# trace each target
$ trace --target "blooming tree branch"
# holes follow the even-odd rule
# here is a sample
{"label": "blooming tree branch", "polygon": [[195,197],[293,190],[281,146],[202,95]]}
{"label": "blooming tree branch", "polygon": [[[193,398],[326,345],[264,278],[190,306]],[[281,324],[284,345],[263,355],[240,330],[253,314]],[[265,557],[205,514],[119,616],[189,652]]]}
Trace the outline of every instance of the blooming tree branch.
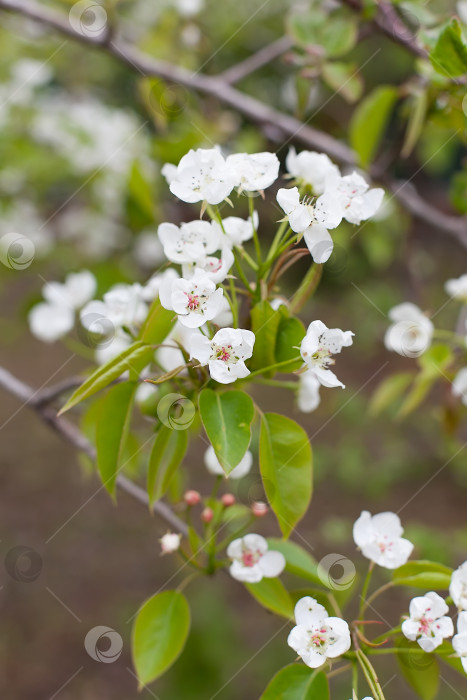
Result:
{"label": "blooming tree branch", "polygon": [[[43,422],[47,424],[67,442],[74,446],[78,450],[83,452],[94,461],[96,457],[96,450],[74,424],[62,417],[57,417],[56,410],[49,404],[52,400],[82,381],[77,382],[76,377],[67,379],[50,388],[45,388],[40,391],[36,391],[30,386],[13,375],[6,368],[0,367],[0,385],[3,389],[23,402],[25,406],[33,409]],[[187,526],[181,519],[177,517],[168,505],[158,500],[152,506],[153,512],[166,522],[171,527],[182,534],[187,535]],[[117,478],[117,484],[119,488],[147,507],[151,506],[146,492],[121,473]]]}
{"label": "blooming tree branch", "polygon": [[[344,165],[355,165],[355,157],[352,149],[329,135],[314,128],[290,115],[285,114],[229,85],[237,80],[235,71],[238,67],[234,67],[226,73],[216,76],[209,76],[202,73],[195,73],[143,53],[130,44],[108,32],[95,36],[90,36],[76,32],[63,14],[43,7],[32,0],[0,0],[0,9],[17,13],[35,20],[83,43],[97,47],[113,55],[133,70],[146,77],[157,77],[215,97],[263,127],[271,126],[290,142],[298,142],[310,148],[324,152]],[[463,246],[467,247],[467,224],[465,218],[446,214],[424,200],[407,181],[398,182],[386,179],[382,170],[376,165],[369,171],[375,179],[383,179],[398,201],[415,217],[427,224],[456,238]],[[397,27],[389,30],[387,15],[378,15],[377,23],[386,31],[391,31],[394,38],[406,36],[403,32],[397,32]],[[262,60],[257,59],[257,65],[252,61],[237,74],[243,77],[245,68],[249,71],[263,65]],[[356,10],[357,3],[351,3]]]}

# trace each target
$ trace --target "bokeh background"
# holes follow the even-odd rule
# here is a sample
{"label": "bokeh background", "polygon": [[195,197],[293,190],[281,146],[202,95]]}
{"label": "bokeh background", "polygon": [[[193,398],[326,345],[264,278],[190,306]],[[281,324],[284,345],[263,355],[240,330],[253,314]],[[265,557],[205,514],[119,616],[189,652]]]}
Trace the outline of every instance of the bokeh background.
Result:
{"label": "bokeh background", "polygon": [[[36,388],[88,369],[92,358],[83,356],[77,343],[45,345],[31,337],[25,320],[44,283],[85,267],[96,274],[101,292],[117,281],[145,281],[161,262],[155,231],[160,220],[184,221],[193,216],[192,209],[173,199],[159,170],[164,162],[176,162],[191,148],[219,143],[230,151],[276,150],[283,163],[288,150],[271,127],[263,131],[214,99],[156,80],[145,80],[100,50],[87,48],[23,18],[0,13],[0,235],[15,231],[28,236],[36,247],[33,263],[22,271],[0,267],[0,363]],[[187,646],[175,667],[149,689],[138,694],[129,656],[131,619],[143,599],[180,577],[177,561],[160,557],[158,540],[165,531],[164,525],[124,494],[113,504],[88,464],[15,399],[1,393],[0,560],[15,546],[26,545],[39,553],[43,566],[36,579],[25,584],[0,568],[0,609],[1,696],[18,700],[127,700],[131,698],[255,700],[278,669],[294,659],[286,643],[287,627],[260,608],[238,584],[224,576],[193,583],[189,590],[194,625]],[[317,412],[301,416],[290,398],[263,386],[255,390],[262,404],[293,416],[308,430],[314,449],[315,491],[311,509],[296,534],[318,560],[331,551],[352,559],[361,575],[367,566],[351,542],[351,525],[362,509],[399,511],[417,558],[435,559],[455,567],[467,558],[465,427],[465,417],[452,397],[449,382],[440,377],[425,402],[403,420],[391,408],[376,415],[370,402],[379,383],[394,372],[414,370],[416,361],[389,354],[382,345],[389,307],[408,299],[434,314],[441,328],[453,329],[459,308],[445,296],[444,280],[465,273],[466,250],[444,233],[414,221],[389,197],[383,217],[365,224],[355,237],[352,227],[340,227],[335,252],[325,268],[322,285],[302,313],[305,321],[322,318],[328,325],[356,331],[355,342],[339,363],[339,375],[348,388],[325,392]],[[310,3],[195,0],[114,2],[122,33],[151,55],[210,74],[219,73],[290,31],[290,14],[306,11]],[[458,125],[432,111],[409,158],[396,160],[405,126],[403,108],[390,122],[381,151],[398,177],[409,177],[429,202],[448,212],[465,199],[464,132],[450,139]],[[338,92],[303,61],[304,52],[290,50],[243,81],[240,89],[344,139],[356,99]],[[414,57],[389,39],[366,31],[344,59],[359,68],[357,94],[381,83],[405,86],[414,71]],[[85,633],[98,624],[117,629],[124,641],[123,655],[113,664],[96,664],[84,650]],[[208,489],[201,442],[193,446],[186,460],[185,486]],[[389,663],[381,665],[386,697],[410,700],[415,696]],[[398,590],[377,606],[380,616],[394,623],[408,605],[410,591]],[[443,668],[439,698],[467,697],[467,680]],[[259,206],[262,236],[272,235],[278,214],[271,192]],[[262,496],[256,468],[234,491],[247,501]],[[456,10],[454,3],[411,3],[411,11],[447,15]],[[335,697],[349,698],[350,685],[335,678]],[[307,270],[308,260],[295,268],[288,285]],[[72,2],[41,3],[69,13]],[[271,517],[260,524],[263,533],[276,534]]]}

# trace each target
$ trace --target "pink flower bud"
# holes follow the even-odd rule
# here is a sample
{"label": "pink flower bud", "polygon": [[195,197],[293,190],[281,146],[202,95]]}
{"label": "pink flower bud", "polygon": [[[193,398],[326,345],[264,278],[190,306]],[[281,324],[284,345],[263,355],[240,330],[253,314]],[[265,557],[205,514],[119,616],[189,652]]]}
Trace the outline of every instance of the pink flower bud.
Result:
{"label": "pink flower bud", "polygon": [[205,507],[207,508],[204,508],[201,514],[201,518],[204,523],[209,523],[212,521],[214,514],[213,510],[209,507]]}
{"label": "pink flower bud", "polygon": [[266,503],[259,501],[255,502],[254,502],[251,509],[254,516],[257,517],[261,517],[265,516],[268,512],[268,507]]}
{"label": "pink flower bud", "polygon": [[221,501],[224,507],[229,507],[233,505],[236,501],[235,496],[230,493],[226,493],[228,494],[224,494],[221,498]]}
{"label": "pink flower bud", "polygon": [[201,496],[199,492],[195,490],[188,490],[184,495],[184,499],[185,503],[189,506],[195,506],[200,503],[201,499]]}

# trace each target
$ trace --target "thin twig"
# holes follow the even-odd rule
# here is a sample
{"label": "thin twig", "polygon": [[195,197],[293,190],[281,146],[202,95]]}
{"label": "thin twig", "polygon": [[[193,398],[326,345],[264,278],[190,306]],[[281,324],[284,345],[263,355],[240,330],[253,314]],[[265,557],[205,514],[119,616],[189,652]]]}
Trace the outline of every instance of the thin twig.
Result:
{"label": "thin twig", "polygon": [[239,82],[243,79],[263,66],[268,64],[282,55],[292,47],[293,43],[290,37],[284,36],[261,49],[247,58],[217,76],[220,80],[231,85]]}
{"label": "thin twig", "polygon": [[[47,404],[47,396],[51,394],[53,399],[57,396],[56,386],[54,392],[46,388],[40,391],[36,391],[31,387],[17,378],[4,368],[0,366],[0,386],[12,395],[21,400],[24,405],[34,410],[36,414],[66,441],[72,445],[78,450],[83,452],[94,461],[96,457],[95,448],[79,430],[75,425],[65,418],[56,416],[56,410]],[[176,516],[168,505],[159,501],[152,505],[152,511],[178,532],[186,536],[189,532],[186,523]],[[144,490],[120,473],[116,482],[119,488],[150,509],[149,498]]]}

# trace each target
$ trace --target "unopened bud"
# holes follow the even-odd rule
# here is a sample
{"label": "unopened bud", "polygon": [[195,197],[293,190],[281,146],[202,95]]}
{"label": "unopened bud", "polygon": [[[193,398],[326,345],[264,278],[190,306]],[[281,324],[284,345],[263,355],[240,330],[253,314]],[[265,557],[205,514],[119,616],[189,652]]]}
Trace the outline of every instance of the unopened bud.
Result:
{"label": "unopened bud", "polygon": [[221,498],[221,501],[224,507],[227,508],[233,505],[236,501],[235,496],[230,493],[226,493],[228,494],[224,494]]}
{"label": "unopened bud", "polygon": [[201,518],[204,523],[209,523],[212,521],[214,514],[213,510],[209,507],[205,507],[207,508],[204,508],[201,514]]}
{"label": "unopened bud", "polygon": [[261,517],[265,516],[268,512],[268,507],[266,503],[259,501],[252,503],[252,509],[251,507],[252,512],[255,517]]}
{"label": "unopened bud", "polygon": [[199,492],[195,490],[188,490],[184,495],[184,499],[185,503],[189,506],[195,506],[200,503],[201,499],[201,496]]}

